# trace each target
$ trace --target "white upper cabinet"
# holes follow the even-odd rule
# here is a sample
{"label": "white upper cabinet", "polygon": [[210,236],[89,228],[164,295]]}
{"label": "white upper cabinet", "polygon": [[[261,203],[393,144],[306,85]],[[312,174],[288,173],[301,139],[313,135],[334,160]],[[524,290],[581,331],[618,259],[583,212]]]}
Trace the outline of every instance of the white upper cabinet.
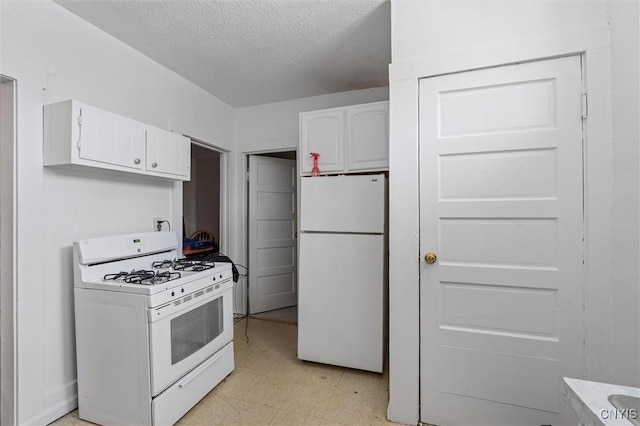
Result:
{"label": "white upper cabinet", "polygon": [[190,173],[190,141],[185,137],[132,120],[85,104],[74,100],[70,100],[44,106],[44,166],[62,166],[87,167],[128,172],[178,180],[189,180]]}
{"label": "white upper cabinet", "polygon": [[120,116],[88,106],[79,106],[77,113],[77,144],[79,158],[114,165],[141,170],[144,166],[145,144],[145,128],[142,124]]}
{"label": "white upper cabinet", "polygon": [[347,109],[347,170],[351,171],[372,170],[388,170],[389,159],[388,155],[389,115],[389,102],[384,102],[354,107]]}
{"label": "white upper cabinet", "polygon": [[302,175],[310,175],[313,164],[313,159],[309,153],[316,152],[320,154],[319,161],[320,174],[331,174],[354,173],[366,171],[381,171],[388,170],[388,123],[389,107],[388,101],[368,104],[301,113],[300,118],[300,170]]}
{"label": "white upper cabinet", "polygon": [[332,110],[316,112],[304,113],[300,115],[301,148],[302,156],[302,173],[306,174],[310,174],[313,166],[313,159],[309,153],[316,152],[320,153],[318,163],[321,173],[330,172],[344,172],[345,164],[344,140],[345,136],[344,128],[345,118],[345,113],[341,110]]}
{"label": "white upper cabinet", "polygon": [[155,174],[166,174],[180,176],[190,176],[190,143],[189,139],[177,134],[154,128],[147,128],[146,153],[146,171]]}

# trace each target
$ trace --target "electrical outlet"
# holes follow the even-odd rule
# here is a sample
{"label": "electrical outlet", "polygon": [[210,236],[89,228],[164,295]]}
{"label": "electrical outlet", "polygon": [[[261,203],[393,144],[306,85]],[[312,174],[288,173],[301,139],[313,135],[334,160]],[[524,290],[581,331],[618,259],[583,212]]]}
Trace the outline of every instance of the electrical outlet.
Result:
{"label": "electrical outlet", "polygon": [[154,217],[153,220],[153,231],[161,231],[162,229],[162,223],[163,219],[160,217]]}

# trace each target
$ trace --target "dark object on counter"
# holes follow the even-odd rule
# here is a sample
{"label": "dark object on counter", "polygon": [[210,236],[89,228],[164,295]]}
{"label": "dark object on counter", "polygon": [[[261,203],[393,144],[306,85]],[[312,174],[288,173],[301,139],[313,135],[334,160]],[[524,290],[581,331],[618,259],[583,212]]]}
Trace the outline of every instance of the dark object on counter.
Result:
{"label": "dark object on counter", "polygon": [[218,245],[215,240],[201,241],[191,238],[186,238],[186,236],[183,240],[183,250],[196,250],[206,248],[212,248],[211,251],[216,252],[218,251]]}
{"label": "dark object on counter", "polygon": [[238,282],[239,276],[239,272],[232,260],[228,256],[218,253],[213,253],[204,257],[203,260],[209,261],[213,261],[215,263],[220,262],[229,263],[233,264],[232,265],[233,282]]}
{"label": "dark object on counter", "polygon": [[199,250],[209,248],[211,252],[215,253],[219,251],[219,247],[212,233],[208,231],[204,230],[197,230],[188,237],[183,237],[183,249],[188,251],[189,250]]}

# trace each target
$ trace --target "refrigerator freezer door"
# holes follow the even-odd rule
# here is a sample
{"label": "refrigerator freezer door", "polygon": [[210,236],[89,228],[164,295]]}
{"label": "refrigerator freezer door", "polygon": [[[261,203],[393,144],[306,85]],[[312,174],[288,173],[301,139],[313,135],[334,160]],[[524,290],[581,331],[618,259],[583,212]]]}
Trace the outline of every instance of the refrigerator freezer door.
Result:
{"label": "refrigerator freezer door", "polygon": [[301,197],[300,228],[302,232],[310,231],[323,232],[380,233],[384,233],[385,203],[385,175],[359,175],[357,176],[306,177],[301,178]]}
{"label": "refrigerator freezer door", "polygon": [[299,289],[298,358],[305,360],[377,372],[383,372],[383,290],[383,235],[327,234],[312,234],[300,235]]}

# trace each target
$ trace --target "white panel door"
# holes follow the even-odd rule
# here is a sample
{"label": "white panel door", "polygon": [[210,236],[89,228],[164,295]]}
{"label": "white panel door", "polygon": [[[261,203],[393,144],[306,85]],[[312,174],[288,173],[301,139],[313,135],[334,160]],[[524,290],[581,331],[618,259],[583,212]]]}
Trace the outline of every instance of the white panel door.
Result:
{"label": "white panel door", "polygon": [[420,238],[421,256],[434,251],[439,259],[433,264],[421,261],[421,422],[441,425],[532,425],[576,423],[560,396],[562,376],[583,377],[583,191],[581,97],[581,64],[578,56],[428,78],[420,81]]}
{"label": "white panel door", "polygon": [[257,313],[297,305],[296,258],[296,172],[295,161],[256,155],[249,155],[249,313]]}

